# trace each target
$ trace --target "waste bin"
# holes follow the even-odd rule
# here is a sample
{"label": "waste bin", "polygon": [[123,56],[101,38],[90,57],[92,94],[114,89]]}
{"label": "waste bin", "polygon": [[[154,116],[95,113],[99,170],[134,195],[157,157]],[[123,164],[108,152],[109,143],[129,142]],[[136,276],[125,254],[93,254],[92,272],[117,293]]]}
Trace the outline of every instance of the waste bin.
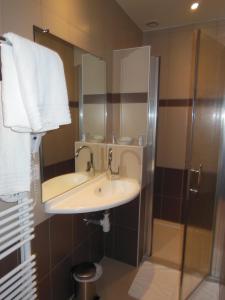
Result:
{"label": "waste bin", "polygon": [[90,262],[84,262],[72,268],[72,276],[75,282],[75,299],[80,300],[96,300],[101,299],[97,296],[96,289],[96,281],[101,277],[102,273],[102,267],[98,264]]}

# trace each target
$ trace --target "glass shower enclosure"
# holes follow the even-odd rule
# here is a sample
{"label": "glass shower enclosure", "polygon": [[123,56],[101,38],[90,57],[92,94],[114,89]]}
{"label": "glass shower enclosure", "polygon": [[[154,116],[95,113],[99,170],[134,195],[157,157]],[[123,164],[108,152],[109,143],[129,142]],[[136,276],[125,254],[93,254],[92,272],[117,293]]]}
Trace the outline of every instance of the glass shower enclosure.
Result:
{"label": "glass shower enclosure", "polygon": [[221,61],[224,54],[224,46],[202,31],[198,31],[196,34],[195,60],[193,88],[194,91],[190,124],[190,137],[189,148],[187,156],[188,164],[188,176],[187,195],[185,211],[185,227],[183,251],[183,258],[181,274],[180,299],[187,299],[189,296],[211,272],[212,251],[213,247],[216,200],[216,195],[219,153],[220,147],[221,114],[223,90],[224,90],[224,79]]}

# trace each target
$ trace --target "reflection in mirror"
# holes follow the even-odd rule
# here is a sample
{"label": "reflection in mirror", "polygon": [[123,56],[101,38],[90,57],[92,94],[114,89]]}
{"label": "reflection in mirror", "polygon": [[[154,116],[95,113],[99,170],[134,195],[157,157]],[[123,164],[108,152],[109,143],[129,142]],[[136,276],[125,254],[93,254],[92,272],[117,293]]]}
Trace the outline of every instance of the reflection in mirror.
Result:
{"label": "reflection in mirror", "polygon": [[112,101],[113,121],[112,128],[113,138],[118,144],[129,145],[138,145],[143,146],[146,144],[147,140],[146,141],[148,126],[148,102],[149,80],[150,50],[149,46],[145,47],[140,47],[127,49],[113,50],[113,90]]}
{"label": "reflection in mirror", "polygon": [[[106,69],[106,63],[102,60],[90,54],[82,55],[82,95],[81,102],[80,121],[81,137],[91,142],[104,142],[106,134]],[[98,74],[98,76],[95,75]]]}
{"label": "reflection in mirror", "polygon": [[34,31],[34,36],[36,42],[57,52],[60,56],[63,62],[68,92],[70,110],[72,123],[61,127],[59,129],[48,132],[42,139],[41,164],[42,164],[42,201],[44,202],[69,190],[85,182],[92,177],[87,169],[75,172],[75,143],[79,138],[79,125],[80,127],[80,135],[96,141],[94,142],[103,141],[105,137],[105,117],[106,113],[105,109],[106,83],[106,65],[104,61],[96,57],[49,33],[44,32],[35,26]]}

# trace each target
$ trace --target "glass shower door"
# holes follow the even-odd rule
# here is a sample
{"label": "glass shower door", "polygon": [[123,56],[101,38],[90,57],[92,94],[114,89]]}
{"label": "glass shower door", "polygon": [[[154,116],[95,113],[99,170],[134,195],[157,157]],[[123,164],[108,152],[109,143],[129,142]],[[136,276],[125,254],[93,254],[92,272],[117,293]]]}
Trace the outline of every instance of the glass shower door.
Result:
{"label": "glass shower door", "polygon": [[187,197],[185,233],[181,285],[180,295],[182,299],[186,299],[192,292],[210,272],[212,249],[215,200],[215,196],[217,176],[220,124],[221,99],[220,94],[220,60],[222,48],[219,43],[204,33],[199,31],[196,36],[196,55],[194,87],[194,95],[192,111],[192,119],[190,122],[190,148],[187,154],[189,173],[189,177]]}

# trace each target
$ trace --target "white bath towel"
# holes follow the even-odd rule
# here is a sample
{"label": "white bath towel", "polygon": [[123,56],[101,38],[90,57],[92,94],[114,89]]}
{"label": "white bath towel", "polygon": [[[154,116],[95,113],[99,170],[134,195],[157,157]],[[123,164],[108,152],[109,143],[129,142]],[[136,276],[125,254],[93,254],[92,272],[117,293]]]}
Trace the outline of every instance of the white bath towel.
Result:
{"label": "white bath towel", "polygon": [[[68,98],[63,65],[62,61],[57,53],[51,50],[12,33],[8,33],[3,36],[8,39],[13,45],[10,51],[7,46],[2,48],[2,62],[8,66],[3,67],[2,74],[3,78],[2,89],[3,113],[5,126],[9,127],[19,132],[42,132],[58,128],[61,125],[68,124],[71,122],[68,104]],[[11,67],[11,56],[15,67]]]}
{"label": "white bath towel", "polygon": [[[8,196],[25,191],[30,191],[30,162],[31,158],[30,143],[30,133],[19,133],[15,132],[9,128],[5,127],[3,123],[2,107],[2,103],[0,100],[0,199],[7,201],[15,201],[16,198]],[[1,83],[0,85],[0,93],[1,91]]]}
{"label": "white bath towel", "polygon": [[45,132],[45,131],[55,129],[64,124],[68,124],[71,122],[68,104],[68,99],[63,66],[62,61],[56,53],[48,49],[9,32],[5,36],[14,46],[2,45],[1,49],[2,63],[2,78],[0,114],[0,198],[6,201],[13,201],[12,194],[19,193],[30,190],[31,172],[31,156],[30,133]]}

